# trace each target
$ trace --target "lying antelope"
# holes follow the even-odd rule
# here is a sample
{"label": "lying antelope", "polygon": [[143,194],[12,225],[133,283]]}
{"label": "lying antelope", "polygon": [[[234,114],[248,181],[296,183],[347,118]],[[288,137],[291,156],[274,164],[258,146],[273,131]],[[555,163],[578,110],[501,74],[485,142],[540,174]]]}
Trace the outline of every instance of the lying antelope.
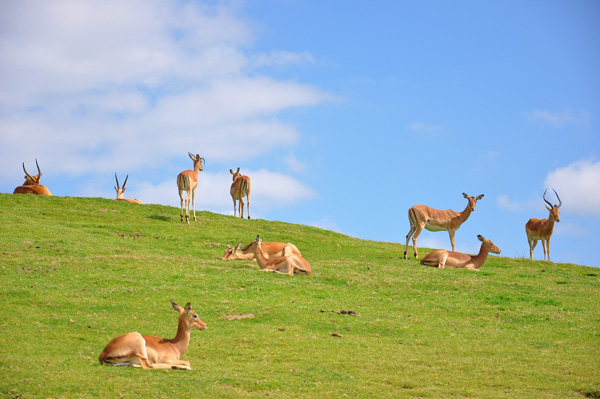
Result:
{"label": "lying antelope", "polygon": [[[288,255],[293,254],[301,256],[301,252],[299,250],[295,245],[290,243],[274,242],[262,242],[261,244],[263,253],[266,258],[271,258],[284,256]],[[247,245],[240,250],[245,254],[251,254],[255,259],[257,250],[256,239]]]}
{"label": "lying antelope", "polygon": [[309,262],[303,257],[284,250],[285,255],[280,257],[270,258],[266,258],[262,248],[262,238],[258,236],[254,240],[256,247],[256,259],[260,268],[265,271],[272,271],[292,275],[295,273],[311,274],[311,268]]}
{"label": "lying antelope", "polygon": [[224,260],[241,259],[247,260],[251,260],[255,259],[254,253],[245,253],[240,249],[241,243],[240,243],[234,248],[231,247],[229,243],[226,246],[225,252],[222,258],[220,259]]}
{"label": "lying antelope", "polygon": [[559,209],[562,203],[556,191],[553,189],[559,202],[559,205],[554,205],[547,200],[546,200],[545,196],[547,189],[544,193],[543,198],[547,205],[546,207],[549,211],[549,215],[548,219],[542,219],[532,218],[527,222],[525,227],[529,246],[530,248],[530,258],[532,261],[533,252],[537,244],[538,240],[542,239],[542,243],[544,254],[544,259],[550,261],[550,242],[553,231],[554,222],[560,222]]}
{"label": "lying antelope", "polygon": [[30,175],[27,171],[23,162],[23,169],[25,173],[25,181],[22,185],[15,188],[13,194],[26,194],[45,195],[52,196],[51,192],[43,185],[40,184],[40,180],[42,175],[37,159],[36,160],[36,165],[38,170],[38,174],[34,176]]}
{"label": "lying antelope", "polygon": [[457,212],[450,209],[442,210],[435,209],[424,205],[416,205],[410,208],[408,214],[411,228],[406,236],[406,242],[404,254],[404,258],[407,259],[407,251],[409,240],[412,237],[415,258],[418,259],[417,240],[424,228],[430,231],[448,231],[453,252],[455,248],[455,233],[475,209],[476,202],[485,196],[482,194],[476,197],[470,196],[463,192],[464,198],[468,199],[468,203],[464,211]]}
{"label": "lying antelope", "polygon": [[198,183],[198,179],[199,171],[203,171],[202,160],[205,164],[204,158],[201,158],[198,154],[194,156],[192,153],[188,153],[189,157],[193,160],[194,170],[187,170],[180,172],[177,178],[177,183],[181,205],[181,222],[183,222],[183,211],[184,201],[182,193],[183,191],[187,191],[186,202],[186,213],[185,215],[187,223],[189,224],[189,217],[190,197],[191,195],[193,206],[193,211],[194,221],[196,221],[195,206],[195,200],[196,190]]}
{"label": "lying antelope", "polygon": [[240,218],[243,218],[244,206],[244,202],[242,198],[247,196],[247,203],[248,219],[250,219],[250,210],[249,212],[250,205],[251,183],[251,179],[247,176],[241,175],[239,166],[235,173],[231,168],[230,171],[233,177],[233,182],[230,189],[230,193],[233,200],[234,208],[234,218],[236,215],[236,202],[239,201],[237,205],[238,211]]}
{"label": "lying antelope", "polygon": [[128,176],[129,175],[127,175],[122,187],[120,187],[117,175],[115,172],[116,186],[113,188],[115,188],[117,196],[116,200],[119,201],[123,201],[131,203],[141,204],[141,201],[137,198],[134,200],[126,198],[123,198],[124,193],[126,189],[125,187],[127,182]]}
{"label": "lying antelope", "polygon": [[179,313],[177,334],[172,340],[153,336],[142,335],[136,332],[128,333],[115,338],[109,342],[100,355],[99,360],[101,365],[105,363],[110,365],[141,367],[145,369],[181,369],[192,370],[189,362],[179,359],[187,349],[189,344],[191,329],[205,330],[207,326],[192,309],[189,302],[183,308],[171,300],[172,307]]}
{"label": "lying antelope", "polygon": [[479,269],[483,264],[487,258],[489,252],[496,254],[500,254],[501,250],[491,241],[478,234],[478,239],[482,242],[478,256],[472,256],[462,253],[440,249],[434,251],[426,255],[421,261],[421,265],[432,266],[440,268],[463,268],[475,271],[479,271]]}

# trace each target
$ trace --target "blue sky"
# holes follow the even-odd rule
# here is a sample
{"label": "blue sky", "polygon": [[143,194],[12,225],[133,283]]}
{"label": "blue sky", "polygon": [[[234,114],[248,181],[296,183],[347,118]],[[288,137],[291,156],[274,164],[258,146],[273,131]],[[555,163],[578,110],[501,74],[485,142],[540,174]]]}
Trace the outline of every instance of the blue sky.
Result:
{"label": "blue sky", "polygon": [[[457,251],[477,252],[479,233],[495,242],[508,257],[529,257],[524,225],[530,217],[548,218],[542,196],[547,187],[554,188],[562,198],[561,222],[556,224],[551,247],[552,260],[600,266],[594,255],[600,219],[600,4],[596,1],[373,1],[301,1],[94,1],[1,2],[0,10],[0,192],[9,193],[23,181],[22,162],[33,172],[37,158],[44,173],[42,181],[55,195],[115,198],[114,173],[129,175],[125,197],[178,207],[176,175],[192,165],[186,153],[198,153],[207,160],[197,194],[197,209],[233,215],[229,169],[238,167],[253,179],[252,217],[313,225],[366,239],[403,243],[409,228],[407,209],[416,204],[460,211],[467,205],[462,193],[485,195],[470,218],[456,233]],[[447,232],[422,232],[419,247],[450,248]],[[249,231],[234,239],[249,240],[257,233]],[[533,259],[544,258],[539,243]]]}

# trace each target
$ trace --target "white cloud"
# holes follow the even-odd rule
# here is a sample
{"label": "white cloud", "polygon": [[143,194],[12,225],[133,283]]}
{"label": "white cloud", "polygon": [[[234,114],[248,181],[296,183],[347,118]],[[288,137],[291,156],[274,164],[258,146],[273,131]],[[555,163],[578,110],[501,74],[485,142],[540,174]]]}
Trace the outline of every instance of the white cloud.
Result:
{"label": "white cloud", "polygon": [[315,62],[313,55],[307,52],[297,53],[277,50],[267,54],[258,54],[251,58],[251,65],[256,68],[266,66],[283,66],[291,64],[314,64]]}
{"label": "white cloud", "polygon": [[[557,169],[549,173],[545,181],[544,185],[557,191],[563,204],[561,208],[561,212],[566,212],[587,215],[600,216],[600,161],[586,160],[579,160],[565,167]],[[557,200],[549,200],[553,203]]]}
{"label": "white cloud", "polygon": [[582,110],[576,111],[565,109],[565,110],[554,112],[542,110],[535,110],[531,112],[522,114],[532,123],[543,125],[549,125],[555,128],[561,128],[571,124],[578,126],[589,126],[590,113]]}
{"label": "white cloud", "polygon": [[514,211],[519,211],[523,209],[523,204],[515,201],[510,200],[508,195],[504,194],[500,195],[498,195],[497,200],[498,205],[500,209]]}
{"label": "white cloud", "polygon": [[432,133],[436,133],[445,129],[443,126],[431,124],[420,122],[415,122],[409,126],[409,129],[416,132],[422,133],[426,133],[430,134]]}

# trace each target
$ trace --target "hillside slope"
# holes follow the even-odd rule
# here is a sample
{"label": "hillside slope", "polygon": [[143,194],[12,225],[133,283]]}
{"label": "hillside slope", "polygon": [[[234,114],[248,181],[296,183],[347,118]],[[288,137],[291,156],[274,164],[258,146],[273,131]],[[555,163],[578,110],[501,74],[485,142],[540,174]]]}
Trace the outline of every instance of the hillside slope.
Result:
{"label": "hillside slope", "polygon": [[[360,240],[317,228],[262,220],[247,220],[198,211],[198,223],[180,224],[178,208],[155,205],[136,205],[98,198],[45,197],[0,194],[1,281],[0,396],[15,398],[179,397],[196,396],[227,398],[252,397],[424,397],[569,398],[600,397],[600,269],[571,265],[490,256],[480,272],[422,267],[415,259],[402,260],[403,245]],[[171,309],[169,298],[182,305],[189,301],[209,327],[205,332],[193,331],[190,347],[182,358],[191,362],[194,371],[147,371],[131,368],[99,366],[98,355],[112,337],[132,331],[171,338],[175,335],[177,316]],[[294,242],[311,263],[313,275],[306,277],[261,272],[253,261],[221,261],[226,243],[248,242],[258,233],[268,241]]]}

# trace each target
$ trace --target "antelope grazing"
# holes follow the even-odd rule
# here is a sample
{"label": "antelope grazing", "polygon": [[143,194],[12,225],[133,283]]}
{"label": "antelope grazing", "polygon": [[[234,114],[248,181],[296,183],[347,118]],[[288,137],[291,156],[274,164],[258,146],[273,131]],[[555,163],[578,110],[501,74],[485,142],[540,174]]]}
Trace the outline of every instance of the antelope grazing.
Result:
{"label": "antelope grazing", "polygon": [[463,268],[479,272],[479,267],[481,267],[487,258],[489,252],[496,254],[500,254],[501,250],[491,241],[478,234],[478,238],[482,243],[480,249],[479,254],[475,256],[471,256],[460,252],[448,251],[444,249],[438,249],[426,255],[421,261],[421,265],[432,266],[440,268]]}
{"label": "antelope grazing", "polygon": [[195,200],[196,190],[198,183],[198,179],[199,171],[203,171],[202,160],[205,164],[204,158],[201,158],[198,154],[194,156],[192,153],[188,153],[194,164],[194,170],[187,170],[180,172],[177,178],[177,183],[181,205],[181,222],[183,222],[183,213],[184,201],[182,193],[183,191],[187,191],[186,202],[186,213],[185,215],[187,223],[189,224],[189,217],[190,197],[191,195],[193,206],[193,211],[194,221],[196,221],[195,206]]}
{"label": "antelope grazing", "polygon": [[23,169],[25,173],[25,181],[22,185],[15,188],[13,194],[26,194],[45,195],[52,196],[51,192],[43,185],[40,184],[40,180],[42,175],[37,159],[36,160],[36,165],[38,170],[38,174],[32,177],[27,171],[23,162]]}
{"label": "antelope grazing", "polygon": [[418,259],[417,240],[424,228],[430,231],[448,231],[453,252],[455,248],[455,233],[475,209],[476,202],[485,196],[482,194],[476,197],[470,196],[463,192],[464,198],[468,199],[468,203],[464,211],[457,212],[450,209],[444,210],[439,210],[423,205],[416,205],[410,208],[408,214],[410,225],[410,229],[406,237],[406,242],[404,254],[404,259],[407,259],[407,251],[409,240],[412,237],[415,258]]}
{"label": "antelope grazing", "polygon": [[551,236],[553,232],[554,222],[560,222],[559,209],[562,204],[562,202],[554,189],[553,189],[559,202],[558,206],[551,204],[545,197],[547,189],[544,193],[543,198],[547,205],[546,207],[549,211],[549,215],[548,219],[542,219],[532,218],[527,222],[525,227],[529,246],[530,248],[530,258],[532,261],[533,252],[537,244],[538,240],[542,239],[542,243],[544,252],[544,259],[550,261],[550,244]]}
{"label": "antelope grazing", "polygon": [[247,196],[247,203],[248,219],[250,219],[250,210],[249,212],[250,205],[251,183],[251,179],[247,176],[241,175],[239,166],[235,173],[231,168],[230,171],[233,177],[233,182],[230,189],[230,193],[233,200],[234,208],[234,218],[236,215],[236,201],[240,201],[239,202],[237,207],[240,218],[243,218],[244,206],[244,202],[242,198]]}
{"label": "antelope grazing", "polygon": [[179,313],[178,327],[176,336],[172,340],[153,336],[142,335],[136,332],[128,333],[115,338],[109,342],[100,355],[99,360],[100,364],[107,364],[117,366],[126,366],[141,367],[145,369],[181,369],[192,370],[189,361],[180,360],[181,355],[187,350],[192,329],[205,330],[207,326],[192,309],[189,302],[183,308],[171,300],[172,308]]}
{"label": "antelope grazing", "polygon": [[222,258],[220,259],[225,260],[240,259],[249,260],[253,260],[255,257],[254,253],[244,253],[244,252],[240,250],[241,243],[240,243],[234,248],[231,247],[229,243],[226,246],[225,252]]}
{"label": "antelope grazing", "polygon": [[[290,243],[274,242],[262,242],[262,247],[263,255],[267,258],[272,258],[284,256],[292,254],[301,256],[301,252],[299,250],[295,245]],[[251,254],[255,259],[257,250],[256,239],[247,245],[240,250],[245,254]]]}
{"label": "antelope grazing", "polygon": [[311,274],[311,268],[309,263],[306,259],[299,255],[292,253],[288,250],[284,248],[284,256],[271,258],[267,258],[263,252],[262,247],[262,237],[257,236],[254,242],[256,246],[256,259],[260,268],[265,271],[272,271],[292,275],[295,273]]}
{"label": "antelope grazing", "polygon": [[119,201],[123,201],[131,203],[141,204],[141,201],[137,198],[134,200],[126,198],[123,198],[124,193],[126,189],[125,187],[127,182],[128,176],[129,175],[127,175],[122,187],[120,187],[117,175],[115,172],[116,186],[113,188],[115,188],[117,196],[116,200]]}

